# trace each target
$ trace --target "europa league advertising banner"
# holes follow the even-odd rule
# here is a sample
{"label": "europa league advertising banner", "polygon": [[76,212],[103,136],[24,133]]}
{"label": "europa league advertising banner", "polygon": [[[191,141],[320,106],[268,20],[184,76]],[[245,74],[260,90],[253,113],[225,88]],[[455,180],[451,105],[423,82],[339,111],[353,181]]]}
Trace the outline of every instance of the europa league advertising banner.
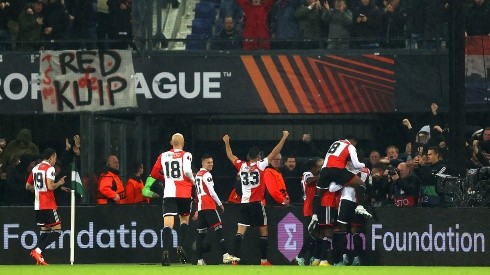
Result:
{"label": "europa league advertising banner", "polygon": [[[346,55],[309,53],[294,54],[244,55],[239,53],[223,54],[211,52],[207,55],[184,52],[167,52],[159,55],[143,56],[133,55],[129,50],[111,50],[107,51],[47,51],[34,54],[2,54],[0,58],[0,114],[76,113],[81,112],[131,112],[145,114],[353,114],[407,112],[426,112],[433,101],[443,108],[448,106],[448,57],[443,51],[432,53],[400,50],[397,54],[359,53]],[[467,69],[466,82],[467,106],[488,106],[488,81],[490,38],[478,38],[467,42],[466,65]]]}
{"label": "europa league advertising banner", "polygon": [[[315,55],[200,55],[180,53],[130,58],[127,51],[64,51],[60,52],[45,52],[34,55],[3,55],[0,64],[0,113],[9,114],[57,113],[89,111],[104,112],[108,111],[145,113],[236,114],[304,114],[377,113],[389,113],[398,110],[414,110],[414,106],[430,106],[430,102],[417,104],[418,97],[411,98],[409,89],[397,86],[396,61],[393,56],[383,56],[371,54],[350,56],[328,55],[321,56]],[[426,90],[440,82],[423,78],[413,80]],[[411,63],[401,68],[412,71],[427,71],[423,63]],[[444,102],[445,87],[433,87],[437,90],[438,102]],[[399,93],[405,93],[411,100],[395,100]],[[428,70],[440,70],[441,68],[433,66]]]}
{"label": "europa league advertising banner", "polygon": [[[364,252],[363,265],[478,266],[490,266],[489,240],[490,229],[485,221],[490,220],[490,213],[487,208],[405,208],[388,207],[368,209],[373,213],[362,236]],[[117,205],[115,206],[77,206],[75,217],[75,263],[147,263],[159,264],[163,248],[161,207],[153,205]],[[35,224],[33,207],[0,207],[0,264],[35,264],[29,254],[38,242],[39,230]],[[303,243],[303,237],[307,232],[302,222],[302,207],[267,207],[269,230],[269,259],[273,265],[295,265],[294,258],[299,252]],[[62,234],[59,239],[47,248],[43,254],[49,263],[69,263],[70,239],[70,212],[68,207],[60,207],[59,212],[62,223]],[[242,264],[260,264],[259,237],[256,230],[248,230],[242,245]],[[228,249],[232,249],[233,240],[236,230],[238,211],[237,206],[228,204],[222,217],[225,241]],[[189,235],[185,247],[193,262],[197,261],[193,255],[192,247],[197,231],[195,221],[191,221]],[[207,264],[219,264],[222,256],[216,247],[203,256]],[[207,237],[208,243],[214,244],[214,234],[211,229]],[[177,246],[177,233],[173,231],[173,246]],[[347,250],[351,249],[351,236],[347,235]],[[178,261],[174,249],[171,253],[174,261]]]}

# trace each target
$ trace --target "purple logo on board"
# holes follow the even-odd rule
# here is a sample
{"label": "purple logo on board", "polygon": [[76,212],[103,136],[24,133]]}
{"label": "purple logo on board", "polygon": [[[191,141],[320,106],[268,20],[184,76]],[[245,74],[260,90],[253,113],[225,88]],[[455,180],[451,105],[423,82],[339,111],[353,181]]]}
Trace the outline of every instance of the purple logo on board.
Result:
{"label": "purple logo on board", "polygon": [[293,213],[289,213],[279,222],[277,231],[278,239],[278,249],[290,262],[294,259],[300,251],[303,244],[303,225]]}

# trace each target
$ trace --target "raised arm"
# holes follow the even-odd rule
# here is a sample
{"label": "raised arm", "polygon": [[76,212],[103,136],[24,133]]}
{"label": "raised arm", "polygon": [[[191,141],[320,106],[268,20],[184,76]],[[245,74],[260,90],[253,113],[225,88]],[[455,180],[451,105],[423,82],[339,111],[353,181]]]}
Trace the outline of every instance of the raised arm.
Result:
{"label": "raised arm", "polygon": [[282,131],[283,135],[280,141],[279,142],[273,149],[269,154],[267,157],[268,161],[270,161],[281,151],[286,140],[289,134],[289,132],[287,131]]}
{"label": "raised arm", "polygon": [[235,162],[238,158],[234,155],[233,154],[230,144],[230,137],[227,135],[226,134],[223,138],[224,144],[225,142],[225,147],[227,156],[232,163],[236,163]]}

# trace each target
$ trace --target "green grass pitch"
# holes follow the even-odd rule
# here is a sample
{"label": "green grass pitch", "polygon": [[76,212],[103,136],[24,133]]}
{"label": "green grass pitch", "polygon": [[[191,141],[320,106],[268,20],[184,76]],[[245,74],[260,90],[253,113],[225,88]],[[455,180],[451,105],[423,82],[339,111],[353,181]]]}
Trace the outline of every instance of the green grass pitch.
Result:
{"label": "green grass pitch", "polygon": [[68,265],[54,264],[47,266],[23,265],[6,265],[0,266],[0,274],[24,274],[28,275],[35,274],[59,274],[74,275],[115,274],[119,275],[126,274],[143,274],[148,275],[152,274],[189,275],[206,275],[210,274],[225,275],[284,275],[299,274],[312,275],[317,274],[340,275],[353,274],[360,275],[371,274],[375,275],[388,274],[392,275],[417,274],[442,275],[490,274],[490,267],[423,267],[401,266],[386,266],[338,267],[282,266],[266,266],[244,265],[240,266],[220,265],[209,265],[205,266],[187,265],[176,264],[169,267],[163,267],[159,265],[141,264],[82,264]]}

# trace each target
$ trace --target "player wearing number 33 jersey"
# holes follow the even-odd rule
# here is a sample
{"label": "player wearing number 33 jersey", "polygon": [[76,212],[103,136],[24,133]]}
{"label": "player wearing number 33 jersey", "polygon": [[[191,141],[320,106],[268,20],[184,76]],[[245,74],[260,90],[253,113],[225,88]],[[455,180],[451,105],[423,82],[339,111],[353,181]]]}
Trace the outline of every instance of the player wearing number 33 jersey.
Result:
{"label": "player wearing number 33 jersey", "polygon": [[248,161],[239,160],[233,153],[230,144],[230,138],[227,134],[223,138],[227,156],[234,165],[238,172],[240,178],[242,195],[240,211],[240,216],[238,220],[237,232],[234,241],[234,248],[232,256],[239,257],[242,239],[248,227],[257,227],[259,230],[260,238],[259,245],[261,257],[261,265],[270,265],[267,258],[268,237],[267,216],[264,207],[261,202],[264,198],[265,188],[265,184],[261,184],[261,176],[268,164],[270,160],[279,154],[289,134],[287,131],[283,131],[282,138],[267,157],[260,161],[259,150],[255,147],[251,148],[248,153]]}
{"label": "player wearing number 33 jersey", "polygon": [[265,184],[261,184],[261,179],[263,172],[268,165],[268,159],[264,158],[266,159],[255,162],[248,162],[237,159],[234,163],[235,168],[238,170],[238,174],[240,178],[242,185],[242,192],[241,203],[255,202],[259,202],[264,199],[265,189]]}

